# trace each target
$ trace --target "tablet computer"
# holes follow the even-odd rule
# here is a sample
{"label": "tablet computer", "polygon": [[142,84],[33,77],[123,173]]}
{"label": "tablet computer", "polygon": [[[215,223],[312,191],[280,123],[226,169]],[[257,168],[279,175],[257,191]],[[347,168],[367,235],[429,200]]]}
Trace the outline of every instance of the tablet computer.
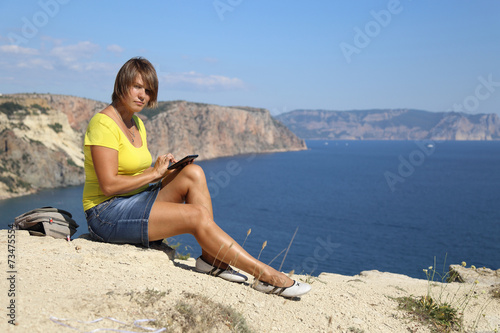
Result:
{"label": "tablet computer", "polygon": [[188,163],[189,163],[199,156],[197,155],[187,155],[187,156],[175,163],[169,166],[168,169],[171,170],[176,169],[183,166]]}

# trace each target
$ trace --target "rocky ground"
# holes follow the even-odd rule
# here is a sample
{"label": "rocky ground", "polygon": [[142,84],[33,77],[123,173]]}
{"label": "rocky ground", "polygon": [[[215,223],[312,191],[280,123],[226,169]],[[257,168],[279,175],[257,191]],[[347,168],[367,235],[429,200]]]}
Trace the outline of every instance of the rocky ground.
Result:
{"label": "rocky ground", "polygon": [[[312,283],[313,290],[299,299],[288,299],[255,291],[247,284],[235,284],[194,271],[194,259],[170,261],[164,252],[127,245],[118,245],[99,243],[80,238],[69,242],[65,240],[30,236],[27,231],[12,232],[0,230],[0,247],[4,252],[0,262],[5,277],[0,279],[1,301],[0,332],[97,332],[104,329],[121,332],[181,332],[230,331],[231,326],[242,332],[428,332],[432,329],[423,322],[413,320],[409,314],[399,309],[396,298],[408,296],[425,296],[430,286],[432,295],[447,297],[452,304],[461,299],[468,300],[463,327],[466,332],[493,332],[500,327],[500,299],[492,293],[492,282],[433,284],[406,276],[370,270],[353,276],[324,273],[317,277],[297,276],[293,278]],[[15,248],[7,246],[14,238]],[[155,319],[150,322],[141,319]]]}

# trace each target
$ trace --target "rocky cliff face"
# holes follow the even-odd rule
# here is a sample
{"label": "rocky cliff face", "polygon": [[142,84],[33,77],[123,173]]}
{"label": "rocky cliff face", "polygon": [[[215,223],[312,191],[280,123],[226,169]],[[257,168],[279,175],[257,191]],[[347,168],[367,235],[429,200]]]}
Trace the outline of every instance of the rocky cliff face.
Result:
{"label": "rocky cliff face", "polygon": [[[108,104],[78,97],[44,94],[16,94],[0,96],[0,199],[31,193],[41,188],[49,188],[80,184],[84,183],[83,162],[83,138],[88,122],[93,115]],[[306,149],[304,141],[298,138],[279,122],[273,119],[267,110],[246,108],[233,108],[179,101],[180,102],[161,102],[159,108],[152,110],[143,110],[140,115],[148,131],[148,144],[154,159],[159,155],[170,152],[179,157],[189,153],[200,154],[200,160],[239,154]]]}
{"label": "rocky cliff face", "polygon": [[153,157],[170,152],[179,157],[189,154],[199,154],[201,158],[205,159],[242,154],[306,149],[305,143],[290,132],[284,125],[272,118],[267,110],[250,108],[226,107],[180,101],[174,102],[160,102],[158,108],[154,110],[144,110],[141,114],[147,128],[149,147]]}
{"label": "rocky cliff face", "polygon": [[104,103],[68,96],[33,94],[17,94],[0,96],[0,199],[31,193],[40,188],[50,188],[81,184],[84,180],[83,167],[83,132],[88,121],[95,112],[105,106]]}
{"label": "rocky cliff face", "polygon": [[300,137],[306,139],[327,139],[334,140],[338,139],[353,140],[421,140],[425,139],[436,140],[500,140],[500,118],[495,114],[480,114],[474,115],[452,112],[432,112],[403,109],[401,110],[381,110],[347,111],[298,110],[275,117],[281,121]]}

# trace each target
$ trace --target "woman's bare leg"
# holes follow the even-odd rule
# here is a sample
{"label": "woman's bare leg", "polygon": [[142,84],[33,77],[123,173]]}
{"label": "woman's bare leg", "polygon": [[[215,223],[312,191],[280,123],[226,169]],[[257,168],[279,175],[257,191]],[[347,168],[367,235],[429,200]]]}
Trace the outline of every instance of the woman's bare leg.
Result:
{"label": "woman's bare leg", "polygon": [[202,248],[205,254],[204,258],[208,261],[217,259],[218,262],[230,263],[236,267],[254,276],[260,280],[279,286],[290,286],[294,282],[284,274],[261,262],[250,255],[214,222],[211,201],[203,171],[198,165],[188,165],[181,170],[171,174],[163,180],[163,186],[152,209],[149,221],[149,240],[154,240],[166,238],[181,234],[188,233],[194,236]]}
{"label": "woman's bare leg", "polygon": [[[160,192],[157,200],[167,202],[195,204],[201,205],[207,209],[212,220],[214,220],[213,213],[212,203],[206,180],[206,178],[202,168],[194,164],[190,164],[181,169],[178,170],[163,179],[162,184],[163,189]],[[202,256],[206,261],[219,268],[226,269],[229,265],[215,258],[202,248]]]}
{"label": "woman's bare leg", "polygon": [[201,246],[210,256],[222,259],[227,263],[234,263],[234,266],[252,275],[262,281],[278,286],[283,286],[287,287],[292,285],[293,281],[284,274],[261,262],[250,255],[227,234],[210,218],[209,213],[205,208],[199,205],[189,204],[183,204],[157,201],[153,206],[150,216],[149,223],[149,236],[151,240],[166,238],[181,234],[188,233],[193,235]]}

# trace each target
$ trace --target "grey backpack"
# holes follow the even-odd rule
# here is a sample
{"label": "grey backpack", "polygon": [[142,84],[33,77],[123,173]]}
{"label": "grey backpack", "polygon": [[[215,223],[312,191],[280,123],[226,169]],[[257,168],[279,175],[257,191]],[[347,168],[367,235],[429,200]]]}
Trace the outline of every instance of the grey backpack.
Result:
{"label": "grey backpack", "polygon": [[79,226],[73,219],[71,213],[64,210],[52,207],[42,207],[27,212],[15,218],[13,229],[20,230],[28,230],[31,235],[40,236],[51,236],[55,238],[67,238],[67,235],[71,237]]}

